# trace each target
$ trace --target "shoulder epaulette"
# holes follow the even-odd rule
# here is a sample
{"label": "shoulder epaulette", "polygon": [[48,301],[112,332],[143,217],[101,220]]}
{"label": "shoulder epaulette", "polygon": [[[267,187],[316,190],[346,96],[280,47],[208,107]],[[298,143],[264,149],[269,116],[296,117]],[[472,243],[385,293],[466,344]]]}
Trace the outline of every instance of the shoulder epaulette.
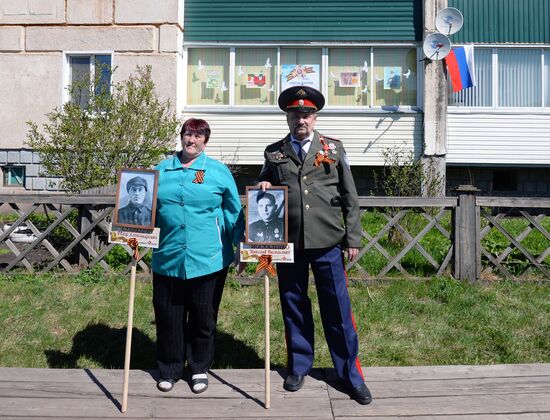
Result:
{"label": "shoulder epaulette", "polygon": [[320,135],[320,138],[326,139],[327,140],[341,142],[341,140],[331,137],[324,135]]}

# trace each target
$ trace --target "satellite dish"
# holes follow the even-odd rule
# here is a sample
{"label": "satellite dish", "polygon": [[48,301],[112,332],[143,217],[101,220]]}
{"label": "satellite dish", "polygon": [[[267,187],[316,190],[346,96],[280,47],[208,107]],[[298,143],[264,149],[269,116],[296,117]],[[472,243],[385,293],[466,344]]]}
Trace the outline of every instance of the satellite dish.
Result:
{"label": "satellite dish", "polygon": [[423,43],[423,50],[426,57],[430,60],[440,60],[446,57],[450,53],[451,47],[451,42],[447,36],[439,33],[432,33],[426,37]]}
{"label": "satellite dish", "polygon": [[457,9],[452,7],[448,7],[443,9],[437,14],[435,22],[436,27],[439,32],[447,35],[451,35],[457,32],[462,28],[464,21],[462,13]]}

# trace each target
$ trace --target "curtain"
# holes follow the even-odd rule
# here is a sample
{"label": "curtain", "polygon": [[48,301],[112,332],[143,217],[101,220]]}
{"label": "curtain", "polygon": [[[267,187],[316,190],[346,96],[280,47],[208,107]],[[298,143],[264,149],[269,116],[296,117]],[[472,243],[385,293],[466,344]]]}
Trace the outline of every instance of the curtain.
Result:
{"label": "curtain", "polygon": [[512,49],[498,49],[498,88],[499,107],[542,107],[541,49],[518,49],[514,48]]}

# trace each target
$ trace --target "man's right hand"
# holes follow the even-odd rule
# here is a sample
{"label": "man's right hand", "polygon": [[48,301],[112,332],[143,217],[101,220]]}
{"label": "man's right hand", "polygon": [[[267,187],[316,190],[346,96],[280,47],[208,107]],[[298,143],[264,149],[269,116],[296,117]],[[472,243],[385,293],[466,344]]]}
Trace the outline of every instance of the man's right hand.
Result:
{"label": "man's right hand", "polygon": [[273,185],[269,182],[267,181],[263,181],[258,184],[258,187],[262,189],[262,191],[265,191],[271,187]]}

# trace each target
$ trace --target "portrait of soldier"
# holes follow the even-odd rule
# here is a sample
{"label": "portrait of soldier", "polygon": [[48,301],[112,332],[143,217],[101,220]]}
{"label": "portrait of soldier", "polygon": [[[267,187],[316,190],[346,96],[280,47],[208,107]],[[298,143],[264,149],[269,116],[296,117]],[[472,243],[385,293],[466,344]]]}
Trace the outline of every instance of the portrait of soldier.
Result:
{"label": "portrait of soldier", "polygon": [[277,205],[275,196],[268,192],[259,191],[256,198],[257,206],[257,212],[260,218],[260,219],[250,224],[248,230],[248,236],[249,242],[285,242],[284,222],[283,218],[279,217],[279,209]]}
{"label": "portrait of soldier", "polygon": [[152,222],[152,211],[145,201],[147,193],[147,182],[142,176],[136,176],[130,179],[129,179],[126,185],[126,190],[128,194],[128,204],[118,210],[118,218],[117,222],[121,224],[130,224],[135,225],[150,226]]}

